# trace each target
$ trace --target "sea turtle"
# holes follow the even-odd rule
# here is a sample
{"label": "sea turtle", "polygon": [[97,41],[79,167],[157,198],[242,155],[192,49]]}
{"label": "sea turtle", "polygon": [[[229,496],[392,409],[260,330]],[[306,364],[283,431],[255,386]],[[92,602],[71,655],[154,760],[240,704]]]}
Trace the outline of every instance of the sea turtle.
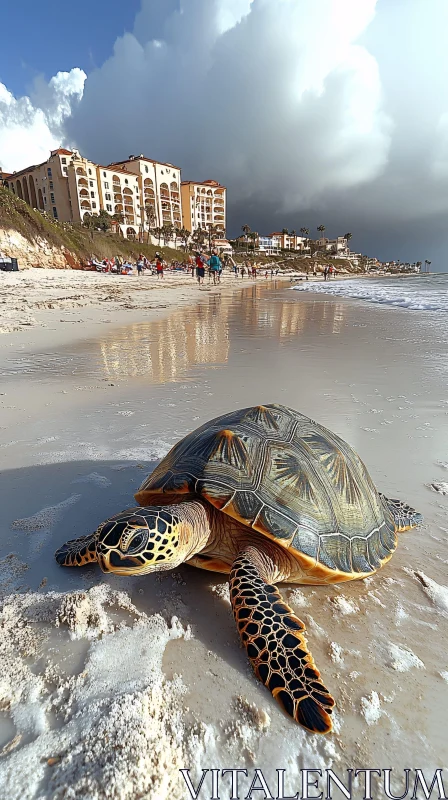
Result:
{"label": "sea turtle", "polygon": [[329,733],[334,701],[321,679],[305,640],[305,627],[285,602],[274,584],[281,582],[304,584],[328,584],[370,576],[389,560],[397,545],[397,533],[420,524],[422,516],[403,502],[388,499],[377,491],[364,465],[352,448],[337,436],[305,415],[284,406],[272,404],[234,411],[207,422],[176,444],[134,495],[139,506],[124,511],[102,523],[93,534],[64,544],[55,554],[59,565],[80,566],[96,560],[103,571],[126,575],[137,575],[175,568],[182,563],[229,574],[231,602],[238,630],[257,677],[267,686],[285,711],[305,728],[316,733]]}

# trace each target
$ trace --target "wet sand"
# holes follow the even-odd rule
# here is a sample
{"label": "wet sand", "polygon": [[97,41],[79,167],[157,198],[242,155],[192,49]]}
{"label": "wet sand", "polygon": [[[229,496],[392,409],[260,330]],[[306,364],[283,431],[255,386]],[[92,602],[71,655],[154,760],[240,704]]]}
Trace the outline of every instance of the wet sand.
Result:
{"label": "wet sand", "polygon": [[[259,767],[270,780],[277,769],[286,768],[286,793],[300,791],[299,769],[332,767],[344,780],[347,768],[392,767],[397,776],[394,792],[402,795],[402,769],[420,767],[430,774],[446,764],[448,589],[448,498],[427,485],[448,480],[447,372],[448,332],[441,330],[433,315],[372,305],[348,299],[268,288],[258,284],[238,292],[214,293],[150,321],[121,325],[63,326],[4,335],[0,340],[2,505],[0,529],[3,592],[6,596],[0,645],[4,667],[0,682],[0,747],[7,748],[0,767],[0,781],[9,800],[26,798],[187,797],[178,768]],[[329,587],[281,587],[285,597],[307,626],[309,646],[326,683],[336,698],[335,732],[327,737],[311,736],[284,717],[266,689],[255,680],[237,637],[223,577],[184,566],[172,573],[128,579],[100,573],[95,567],[63,571],[52,558],[59,543],[89,532],[104,518],[133,503],[132,496],[144,477],[180,437],[220,412],[259,403],[279,402],[297,408],[335,431],[356,448],[381,492],[408,501],[425,515],[424,527],[401,536],[397,553],[380,573],[367,581]],[[212,796],[208,782],[201,797]]]}

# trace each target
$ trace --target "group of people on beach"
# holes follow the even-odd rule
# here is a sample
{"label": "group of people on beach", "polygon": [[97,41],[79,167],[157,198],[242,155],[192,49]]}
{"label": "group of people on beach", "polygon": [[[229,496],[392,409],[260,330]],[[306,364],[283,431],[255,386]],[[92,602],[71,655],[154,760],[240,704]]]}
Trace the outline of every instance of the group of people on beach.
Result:
{"label": "group of people on beach", "polygon": [[212,250],[211,258],[207,259],[205,255],[199,251],[196,254],[195,259],[191,267],[192,269],[192,277],[196,274],[197,280],[200,285],[204,283],[206,266],[208,267],[209,283],[213,280],[214,285],[220,283],[223,266],[220,258],[219,258],[217,250]]}
{"label": "group of people on beach", "polygon": [[121,275],[133,275],[135,269],[138,277],[144,276],[145,271],[149,271],[153,275],[157,274],[157,278],[163,278],[165,269],[176,270],[184,270],[188,268],[188,263],[182,263],[178,261],[172,261],[169,266],[160,253],[156,251],[154,259],[150,260],[141,253],[134,264],[127,260],[122,260],[117,256],[99,261],[92,257],[85,267],[100,272]]}
{"label": "group of people on beach", "polygon": [[323,269],[324,281],[325,281],[335,275],[336,275],[336,269],[331,265],[329,266],[325,266],[324,271]]}

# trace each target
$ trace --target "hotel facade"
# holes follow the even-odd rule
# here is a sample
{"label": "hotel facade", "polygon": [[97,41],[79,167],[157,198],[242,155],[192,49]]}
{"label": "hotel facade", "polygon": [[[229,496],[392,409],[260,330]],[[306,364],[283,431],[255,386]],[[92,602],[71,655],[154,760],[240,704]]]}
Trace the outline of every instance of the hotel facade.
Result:
{"label": "hotel facade", "polygon": [[151,160],[142,155],[130,155],[127,160],[103,166],[82,157],[78,151],[60,148],[51,152],[49,159],[45,162],[5,176],[3,184],[32,207],[45,212],[58,221],[83,224],[87,217],[97,215],[102,209],[112,216],[118,214],[123,218],[119,226],[125,238],[138,238],[141,234],[164,226],[183,227],[192,232],[198,228],[207,228],[210,223],[224,235],[226,215],[226,188],[211,180],[203,183],[181,182],[181,169],[174,165]]}
{"label": "hotel facade", "polygon": [[185,181],[181,183],[182,208],[183,216],[183,227],[192,232],[198,229],[207,229],[211,224],[225,238],[226,226],[226,188],[213,179],[202,182]]}

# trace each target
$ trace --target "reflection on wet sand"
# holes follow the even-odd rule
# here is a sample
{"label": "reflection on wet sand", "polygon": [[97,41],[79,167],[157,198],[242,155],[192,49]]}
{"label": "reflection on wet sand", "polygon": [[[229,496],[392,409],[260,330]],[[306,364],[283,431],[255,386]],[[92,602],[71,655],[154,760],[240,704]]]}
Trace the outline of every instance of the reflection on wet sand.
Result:
{"label": "reflection on wet sand", "polygon": [[144,376],[152,382],[161,384],[176,381],[187,373],[189,368],[196,365],[225,365],[228,361],[232,344],[242,338],[253,339],[257,337],[286,340],[300,336],[341,334],[347,305],[340,303],[285,290],[283,286],[274,287],[258,284],[242,290],[239,294],[206,294],[201,302],[191,306],[182,307],[159,320],[128,325],[105,332],[102,336],[62,347],[52,352],[35,353],[9,361],[8,368],[1,372],[2,377],[37,373],[42,380],[48,375],[86,377],[101,377],[107,380]]}
{"label": "reflection on wet sand", "polygon": [[271,302],[268,294],[261,284],[246,290],[243,294],[243,310],[241,318],[246,328],[264,329],[268,329],[269,335],[274,334],[280,338],[295,336],[303,332],[306,326],[311,322],[317,327],[320,334],[339,334],[343,325],[346,306],[342,303],[326,302],[320,298],[316,299],[307,298],[307,302],[302,302],[302,297],[293,292],[293,299],[286,299],[282,302]]}
{"label": "reflection on wet sand", "polygon": [[112,378],[148,375],[155,383],[164,383],[176,380],[185,373],[190,366],[201,364],[223,364],[227,362],[229,353],[229,306],[220,295],[214,295],[205,303],[176,311],[166,318],[146,324],[135,324],[116,331],[113,337],[109,335],[99,342],[106,377]]}
{"label": "reflection on wet sand", "polygon": [[318,323],[319,333],[339,334],[344,318],[344,304],[298,299],[274,302],[264,286],[255,286],[243,291],[241,297],[213,295],[203,302],[192,307],[182,308],[163,319],[146,324],[135,324],[115,332],[113,338],[109,335],[99,343],[106,376],[110,378],[145,375],[157,383],[173,382],[186,373],[190,366],[203,364],[224,364],[228,361],[232,334],[265,333],[270,336],[285,338],[300,335],[309,322]]}

